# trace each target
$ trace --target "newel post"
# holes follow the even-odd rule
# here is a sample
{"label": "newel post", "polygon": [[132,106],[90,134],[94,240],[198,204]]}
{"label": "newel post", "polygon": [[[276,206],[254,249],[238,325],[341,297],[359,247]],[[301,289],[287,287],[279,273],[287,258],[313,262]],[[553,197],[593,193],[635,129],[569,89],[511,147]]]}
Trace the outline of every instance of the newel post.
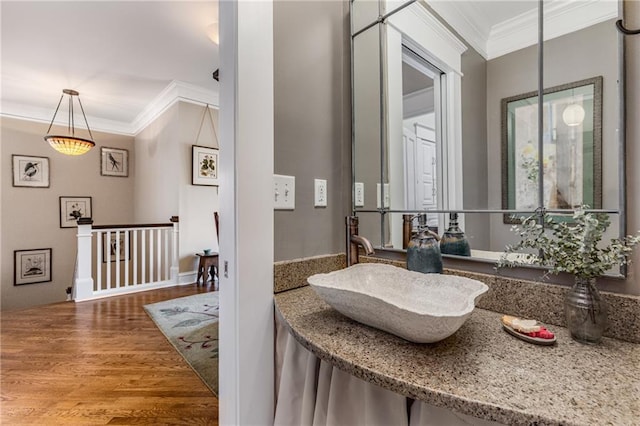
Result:
{"label": "newel post", "polygon": [[81,301],[93,298],[94,281],[91,274],[92,248],[92,228],[93,220],[90,218],[79,218],[77,230],[77,248],[76,271],[74,283],[74,301]]}
{"label": "newel post", "polygon": [[173,224],[172,248],[171,255],[170,278],[173,283],[178,284],[179,282],[179,254],[178,250],[179,224],[179,216],[173,216],[169,219]]}

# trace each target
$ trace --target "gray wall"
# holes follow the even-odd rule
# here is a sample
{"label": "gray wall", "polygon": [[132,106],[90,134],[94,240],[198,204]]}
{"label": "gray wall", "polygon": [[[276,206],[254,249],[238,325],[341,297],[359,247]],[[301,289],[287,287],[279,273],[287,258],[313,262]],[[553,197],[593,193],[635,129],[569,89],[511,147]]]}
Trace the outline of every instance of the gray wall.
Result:
{"label": "gray wall", "polygon": [[[617,118],[617,35],[613,21],[607,21],[570,34],[544,42],[544,87],[551,87],[597,76],[603,76],[603,132],[602,136],[603,168],[603,206],[609,208],[617,208],[617,142],[616,138]],[[488,187],[495,189],[489,192],[489,208],[501,208],[501,126],[500,103],[503,98],[537,90],[537,47],[533,46],[487,61],[487,139]],[[502,215],[491,215],[491,250],[502,250],[506,244],[513,242],[514,236],[510,229],[511,225],[502,224]]]}
{"label": "gray wall", "polygon": [[[279,1],[274,3],[274,113],[275,125],[274,170],[276,174],[292,175],[296,177],[296,205],[294,211],[274,211],[274,260],[287,260],[323,254],[344,252],[344,219],[350,209],[350,146],[350,80],[348,2],[318,1],[291,2]],[[313,207],[314,178],[326,179],[328,183],[328,205],[324,208]]]}
{"label": "gray wall", "polygon": [[[7,310],[63,301],[66,297],[65,289],[72,285],[77,244],[76,237],[76,228],[60,228],[59,215],[59,196],[91,196],[94,223],[100,225],[132,223],[133,217],[133,181],[136,173],[133,137],[94,132],[96,147],[80,157],[67,156],[57,152],[42,139],[48,128],[47,124],[12,119],[3,117],[0,121],[0,156],[2,176],[1,199],[2,220],[1,225],[1,310]],[[36,249],[52,247],[52,282],[14,286],[14,250]],[[12,154],[48,157],[50,169],[50,188],[12,187]],[[129,149],[129,178],[100,176],[100,146]],[[63,134],[67,132],[65,128],[57,130]]]}
{"label": "gray wall", "polygon": [[[136,168],[138,172],[135,182],[135,223],[166,223],[172,215],[180,216],[179,250],[180,274],[194,274],[196,270],[196,253],[208,247],[217,252],[218,244],[214,223],[214,212],[218,210],[218,188],[211,186],[192,186],[192,145],[197,145],[218,148],[218,141],[213,131],[209,116],[202,121],[204,106],[178,101],[136,136]],[[217,124],[218,110],[211,110],[213,121]],[[196,141],[201,123],[202,131]]]}
{"label": "gray wall", "polygon": [[[486,112],[487,92],[486,88],[487,74],[487,61],[469,45],[467,50],[462,56],[462,123],[463,205],[464,209],[483,209],[488,208],[487,163],[477,159],[487,158],[487,121]],[[465,219],[465,232],[472,248],[481,249],[488,249],[490,233],[488,216],[484,214],[466,214]]]}
{"label": "gray wall", "polygon": [[[626,154],[627,168],[627,189],[628,233],[640,231],[640,198],[636,195],[640,193],[640,170],[637,166],[640,162],[640,102],[640,36],[625,36],[626,45],[627,65],[626,69],[627,75],[626,80],[627,88],[626,92],[627,116],[627,150]],[[623,282],[612,282],[608,287],[617,291],[640,295],[640,248],[636,248],[633,258],[634,263],[629,269],[628,279]],[[631,29],[640,29],[640,1],[625,1],[625,25]]]}

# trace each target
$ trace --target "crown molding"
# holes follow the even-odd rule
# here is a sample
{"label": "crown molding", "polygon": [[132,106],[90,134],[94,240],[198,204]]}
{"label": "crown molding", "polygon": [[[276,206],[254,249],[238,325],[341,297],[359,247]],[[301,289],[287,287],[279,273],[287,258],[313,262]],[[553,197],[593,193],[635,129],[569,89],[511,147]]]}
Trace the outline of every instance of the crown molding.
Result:
{"label": "crown molding", "polygon": [[[445,1],[438,1],[440,2],[428,3],[431,8],[454,30],[474,49],[483,57],[487,59],[487,41],[489,37],[488,23],[478,22],[479,13],[472,17],[465,13],[458,2],[453,1],[449,2]],[[475,3],[467,2],[464,7],[478,8]]]}
{"label": "crown molding", "polygon": [[[172,81],[160,94],[153,99],[131,123],[100,118],[95,116],[87,115],[87,120],[92,131],[131,136],[135,136],[143,130],[169,108],[179,101],[203,105],[209,104],[215,108],[219,108],[219,95],[214,91],[201,88],[201,87],[178,81]],[[51,109],[31,106],[7,101],[2,101],[1,105],[0,116],[5,117],[47,124],[51,123],[52,113]],[[63,117],[56,119],[54,125],[67,126],[67,121]]]}
{"label": "crown molding", "polygon": [[[0,112],[0,116],[10,118],[46,124],[47,125],[51,123],[52,115],[52,109],[30,106],[12,102],[2,101],[2,109]],[[122,121],[109,120],[89,115],[87,115],[87,119],[92,132],[100,132],[130,136],[133,136],[131,125]],[[67,127],[68,123],[65,117],[57,118],[53,124],[59,126]],[[84,129],[84,123],[79,123],[76,129]]]}
{"label": "crown molding", "polygon": [[209,90],[190,84],[174,80],[153,100],[144,109],[134,120],[131,124],[132,134],[135,136],[143,130],[169,108],[179,101],[203,105],[208,104],[219,109],[219,94],[213,91]]}
{"label": "crown molding", "polygon": [[[536,8],[488,28],[488,24],[482,20],[479,8],[483,3],[466,3],[464,9],[459,2],[451,1],[439,1],[427,4],[473,48],[484,58],[489,60],[523,48],[537,44],[538,38],[538,12]],[[561,0],[550,3],[545,6],[544,39],[549,40],[596,24],[619,16],[618,2],[614,1],[590,0]]]}
{"label": "crown molding", "polygon": [[[618,17],[618,3],[613,1],[585,0],[587,1],[559,1],[548,5],[544,10],[545,17],[544,22],[544,41],[548,40]],[[492,59],[523,48],[537,44],[538,38],[538,10],[534,9],[492,27],[487,44],[488,59]]]}

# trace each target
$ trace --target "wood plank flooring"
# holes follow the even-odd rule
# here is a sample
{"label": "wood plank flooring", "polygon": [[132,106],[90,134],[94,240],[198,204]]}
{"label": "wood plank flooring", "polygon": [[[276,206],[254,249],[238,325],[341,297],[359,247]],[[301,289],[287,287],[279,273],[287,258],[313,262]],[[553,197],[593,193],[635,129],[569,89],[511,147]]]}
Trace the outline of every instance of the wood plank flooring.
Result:
{"label": "wood plank flooring", "polygon": [[212,290],[212,286],[204,288],[194,284],[81,303],[65,302],[1,314],[0,367],[0,424],[6,425],[218,425],[218,401],[158,329],[143,309],[143,305]]}

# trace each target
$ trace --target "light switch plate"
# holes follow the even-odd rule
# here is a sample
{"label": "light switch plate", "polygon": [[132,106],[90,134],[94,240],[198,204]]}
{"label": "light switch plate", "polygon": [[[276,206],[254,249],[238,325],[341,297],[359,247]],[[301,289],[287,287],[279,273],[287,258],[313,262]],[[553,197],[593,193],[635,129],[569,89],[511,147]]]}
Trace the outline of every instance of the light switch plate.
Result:
{"label": "light switch plate", "polygon": [[[384,183],[384,208],[389,208],[390,206],[390,187],[388,183]],[[381,208],[381,196],[382,198],[381,189],[381,184],[379,183],[378,182],[376,191],[377,195],[377,208]]]}
{"label": "light switch plate", "polygon": [[364,183],[360,182],[356,182],[354,186],[354,201],[355,207],[364,207],[365,204],[364,199]]}
{"label": "light switch plate", "polygon": [[274,175],[274,210],[295,210],[295,176],[277,175]]}
{"label": "light switch plate", "polygon": [[327,181],[323,179],[314,179],[314,207],[327,207]]}

